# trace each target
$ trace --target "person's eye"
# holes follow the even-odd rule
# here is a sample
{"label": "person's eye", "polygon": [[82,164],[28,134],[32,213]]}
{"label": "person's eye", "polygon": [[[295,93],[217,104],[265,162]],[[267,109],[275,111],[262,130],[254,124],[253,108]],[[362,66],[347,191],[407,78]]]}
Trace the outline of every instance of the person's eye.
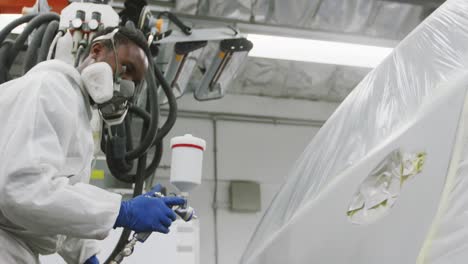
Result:
{"label": "person's eye", "polygon": [[127,66],[126,64],[127,68],[126,68],[128,73],[130,73],[134,71],[134,68],[132,64],[128,64]]}
{"label": "person's eye", "polygon": [[121,70],[121,74],[125,74],[125,73],[129,72],[128,66],[126,64],[122,64]]}

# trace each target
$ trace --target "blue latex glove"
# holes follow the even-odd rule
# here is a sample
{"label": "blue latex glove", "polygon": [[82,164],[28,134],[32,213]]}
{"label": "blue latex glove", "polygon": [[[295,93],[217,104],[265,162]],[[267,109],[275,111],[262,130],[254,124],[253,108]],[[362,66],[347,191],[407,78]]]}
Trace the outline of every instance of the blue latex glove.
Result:
{"label": "blue latex glove", "polygon": [[95,255],[86,260],[84,264],[99,264],[99,260],[98,259]]}
{"label": "blue latex glove", "polygon": [[185,199],[178,197],[164,197],[160,198],[152,196],[152,193],[159,191],[161,186],[156,185],[151,191],[147,193],[126,201],[122,201],[120,208],[119,214],[113,228],[120,227],[128,228],[136,232],[154,232],[167,233],[169,232],[169,228],[173,221],[176,220],[176,214],[171,209],[172,206],[181,205],[185,204]]}
{"label": "blue latex glove", "polygon": [[157,192],[161,192],[161,191],[163,188],[164,187],[160,184],[156,184],[156,185],[152,187],[152,189],[148,192],[144,194],[147,195],[152,196],[155,195],[153,194]]}

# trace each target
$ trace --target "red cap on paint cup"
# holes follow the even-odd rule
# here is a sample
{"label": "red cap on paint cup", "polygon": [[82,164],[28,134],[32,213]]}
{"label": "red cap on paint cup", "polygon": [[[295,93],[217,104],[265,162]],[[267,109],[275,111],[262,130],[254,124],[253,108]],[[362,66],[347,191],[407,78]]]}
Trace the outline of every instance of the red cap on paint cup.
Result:
{"label": "red cap on paint cup", "polygon": [[172,138],[170,142],[171,142],[171,149],[177,148],[180,147],[195,148],[204,151],[206,147],[206,143],[203,139],[195,137],[190,134],[185,134],[187,135]]}

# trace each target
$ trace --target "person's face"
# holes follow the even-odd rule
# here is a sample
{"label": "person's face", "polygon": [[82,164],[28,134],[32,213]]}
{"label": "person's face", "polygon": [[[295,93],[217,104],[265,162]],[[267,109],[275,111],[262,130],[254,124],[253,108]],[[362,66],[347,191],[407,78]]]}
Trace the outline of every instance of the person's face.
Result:
{"label": "person's face", "polygon": [[[107,62],[111,66],[114,73],[116,72],[116,66],[117,68],[117,74],[119,74],[122,79],[132,81],[136,83],[141,81],[144,79],[146,71],[148,68],[148,60],[143,50],[137,45],[132,42],[121,44],[116,47],[117,55],[117,61],[119,65],[116,65],[115,55],[113,50],[105,47],[99,42],[93,44],[91,48],[90,56],[97,62]],[[122,70],[125,68],[124,73]]]}

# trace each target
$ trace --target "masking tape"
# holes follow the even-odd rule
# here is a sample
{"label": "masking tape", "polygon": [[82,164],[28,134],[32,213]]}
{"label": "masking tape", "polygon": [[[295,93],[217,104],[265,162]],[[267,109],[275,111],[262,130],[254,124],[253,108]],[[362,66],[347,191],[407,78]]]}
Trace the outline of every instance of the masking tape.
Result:
{"label": "masking tape", "polygon": [[104,170],[92,170],[91,177],[92,180],[103,180],[105,175]]}

